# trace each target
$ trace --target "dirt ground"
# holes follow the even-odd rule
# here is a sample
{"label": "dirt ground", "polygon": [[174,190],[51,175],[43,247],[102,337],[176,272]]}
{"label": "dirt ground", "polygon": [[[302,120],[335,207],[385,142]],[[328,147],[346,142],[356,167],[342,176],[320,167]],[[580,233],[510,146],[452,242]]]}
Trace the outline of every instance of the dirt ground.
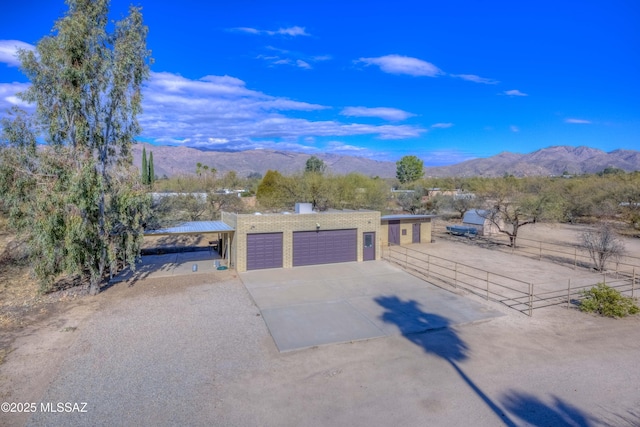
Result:
{"label": "dirt ground", "polygon": [[[140,281],[134,287],[122,282],[95,296],[64,295],[34,305],[38,308],[26,321],[1,330],[3,342],[12,343],[0,367],[0,402],[67,401],[69,388],[86,392],[93,405],[89,424],[131,423],[142,420],[143,411],[118,412],[132,400],[153,402],[153,424],[230,425],[426,425],[601,425],[624,426],[640,425],[640,373],[637,368],[637,356],[640,352],[640,316],[617,320],[596,317],[560,307],[543,308],[531,318],[493,304],[507,315],[488,322],[447,329],[421,337],[394,337],[318,348],[287,354],[278,353],[251,299],[233,271],[222,273]],[[168,352],[161,359],[148,361],[167,365],[166,370],[153,371],[159,378],[134,379],[130,391],[106,382],[110,369],[148,369],[144,361],[136,360],[136,352],[152,358],[159,350]],[[48,418],[43,414],[0,414],[0,425],[87,425],[87,418]],[[522,229],[522,236],[567,242],[576,237],[582,228],[538,225]],[[190,342],[187,335],[150,330],[168,317],[180,329],[206,334]],[[186,366],[198,374],[197,387],[179,388],[191,376],[183,371]],[[628,252],[640,255],[640,239],[625,239]],[[190,411],[169,411],[179,394]],[[165,381],[163,389],[149,389],[148,382]],[[105,339],[97,331],[108,334],[110,349],[100,347]],[[174,382],[179,389],[168,395],[165,387]],[[500,255],[494,251],[485,250],[488,260]],[[202,296],[213,296],[211,304]],[[194,366],[184,365],[192,357]],[[194,323],[181,324],[192,317]],[[200,383],[210,375],[210,382]]]}

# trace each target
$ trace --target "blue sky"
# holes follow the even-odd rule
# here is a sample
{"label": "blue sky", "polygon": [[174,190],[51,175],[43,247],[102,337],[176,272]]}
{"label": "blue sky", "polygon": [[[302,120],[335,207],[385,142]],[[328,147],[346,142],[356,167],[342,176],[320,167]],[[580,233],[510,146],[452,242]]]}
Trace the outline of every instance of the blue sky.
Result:
{"label": "blue sky", "polygon": [[[139,0],[149,32],[148,43],[155,61],[145,92],[142,140],[154,143],[239,150],[261,148],[319,153],[328,152],[395,161],[404,155],[417,155],[428,165],[450,164],[507,151],[525,153],[553,145],[585,145],[603,150],[640,149],[640,4],[637,0],[559,1],[312,1],[161,1]],[[51,31],[54,21],[67,10],[63,0],[5,2],[0,8],[0,112],[20,102],[14,95],[28,85],[13,56],[16,45],[27,49]],[[123,16],[130,1],[112,1],[111,14],[115,20]]]}

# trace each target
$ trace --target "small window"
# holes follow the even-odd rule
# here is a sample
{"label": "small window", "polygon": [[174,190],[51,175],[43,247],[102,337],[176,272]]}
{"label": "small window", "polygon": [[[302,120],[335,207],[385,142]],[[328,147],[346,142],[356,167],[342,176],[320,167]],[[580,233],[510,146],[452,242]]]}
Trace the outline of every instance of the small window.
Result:
{"label": "small window", "polygon": [[407,231],[406,229],[402,229],[402,235],[405,236],[407,235]]}
{"label": "small window", "polygon": [[364,246],[368,248],[373,247],[373,236],[370,234],[365,234],[364,239]]}

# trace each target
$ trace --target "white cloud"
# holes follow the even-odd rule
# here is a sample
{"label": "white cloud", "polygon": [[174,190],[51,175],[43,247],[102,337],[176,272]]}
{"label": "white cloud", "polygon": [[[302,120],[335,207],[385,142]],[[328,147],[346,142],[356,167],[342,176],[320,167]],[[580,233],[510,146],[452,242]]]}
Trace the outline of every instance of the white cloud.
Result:
{"label": "white cloud", "polygon": [[260,30],[255,28],[247,27],[238,27],[231,29],[234,31],[244,32],[250,34],[258,35],[263,34],[274,36],[275,35],[282,35],[295,37],[298,36],[311,36],[306,31],[305,27],[293,26],[294,27],[280,28],[277,30]]}
{"label": "white cloud", "polygon": [[568,118],[564,120],[566,123],[577,124],[591,124],[592,122],[588,120],[571,118]]}
{"label": "white cloud", "polygon": [[450,74],[450,76],[477,83],[486,84],[497,84],[500,82],[494,79],[484,78],[476,75],[470,74]]}
{"label": "white cloud", "polygon": [[520,129],[516,126],[515,125],[511,125],[510,128],[511,131],[516,133],[520,131]]}
{"label": "white cloud", "polygon": [[287,65],[305,69],[313,69],[312,63],[326,61],[333,59],[328,55],[309,55],[299,52],[291,51],[271,46],[267,46],[264,48],[270,52],[267,54],[261,54],[256,57],[258,59],[262,59],[270,63],[270,65]]}
{"label": "white cloud", "polygon": [[142,137],[162,143],[170,143],[194,146],[214,146],[219,149],[234,149],[271,148],[305,150],[318,150],[309,144],[310,138],[324,137],[335,138],[363,135],[368,135],[380,139],[397,139],[416,138],[427,131],[417,126],[403,125],[385,125],[379,126],[345,121],[329,120],[314,121],[298,117],[303,112],[329,110],[326,106],[267,95],[261,92],[248,89],[242,80],[228,76],[210,76],[197,80],[191,80],[176,74],[153,72],[144,90],[144,108],[139,120],[143,128]]}
{"label": "white cloud", "polygon": [[29,50],[33,50],[36,48],[32,45],[21,41],[15,40],[0,40],[0,63],[4,63],[10,66],[20,67],[20,62],[17,56],[17,51],[20,49]]}
{"label": "white cloud", "polygon": [[267,31],[268,34],[272,35],[276,34],[294,36],[309,36],[310,34],[306,32],[305,28],[304,27],[294,26],[295,27],[283,28],[278,29],[280,30],[274,31]]}
{"label": "white cloud", "polygon": [[430,126],[433,128],[439,128],[443,129],[452,127],[453,125],[453,123],[436,123]]}
{"label": "white cloud", "polygon": [[310,69],[312,68],[310,64],[305,61],[299,59],[297,60],[296,61],[296,65],[300,68]]}
{"label": "white cloud", "polygon": [[29,109],[31,105],[18,98],[18,93],[26,91],[31,84],[14,82],[15,83],[0,83],[0,114],[15,106],[25,109]]}
{"label": "white cloud", "polygon": [[340,141],[331,141],[327,143],[327,147],[328,151],[335,153],[354,154],[359,153],[368,152],[367,148],[357,146],[344,143]]}
{"label": "white cloud", "polygon": [[405,74],[415,76],[422,76],[435,77],[444,73],[438,67],[428,62],[416,58],[392,54],[375,58],[360,58],[357,62],[362,62],[368,65],[378,65],[383,72],[394,74]]}
{"label": "white cloud", "polygon": [[508,90],[503,92],[503,94],[510,96],[518,96],[522,97],[527,96],[529,95],[518,90],[514,89],[515,90]]}
{"label": "white cloud", "polygon": [[399,109],[384,107],[366,108],[368,107],[345,107],[340,114],[344,116],[355,117],[375,117],[391,121],[402,121],[407,119],[416,115]]}

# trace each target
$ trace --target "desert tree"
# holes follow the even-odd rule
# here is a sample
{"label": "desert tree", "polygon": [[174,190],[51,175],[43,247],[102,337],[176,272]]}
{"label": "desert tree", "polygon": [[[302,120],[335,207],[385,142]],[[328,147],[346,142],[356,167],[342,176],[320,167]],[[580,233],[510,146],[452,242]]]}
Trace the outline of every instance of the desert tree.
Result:
{"label": "desert tree", "polygon": [[[97,293],[107,270],[113,274],[121,260],[133,266],[139,253],[145,215],[150,203],[132,166],[131,143],[141,129],[136,118],[141,111],[142,83],[148,77],[150,58],[146,45],[147,28],[143,23],[141,9],[130,6],[128,16],[115,23],[112,32],[108,32],[108,0],[67,0],[68,10],[55,24],[52,33],[39,41],[34,51],[20,50],[18,54],[23,71],[32,84],[20,97],[35,107],[32,129],[24,127],[25,120],[18,117],[3,121],[6,156],[3,160],[6,177],[13,177],[22,183],[19,189],[3,186],[3,196],[13,200],[14,224],[28,241],[37,275],[47,287],[61,274],[78,274],[89,279],[91,293]],[[42,135],[47,146],[40,151],[34,148],[35,135]],[[16,135],[22,132],[25,143],[16,140]]]}
{"label": "desert tree", "polygon": [[403,193],[399,193],[396,199],[398,204],[402,209],[402,210],[411,214],[424,214],[427,209],[426,205],[423,201],[423,197],[428,193],[428,191],[419,186],[413,189]]}
{"label": "desert tree", "polygon": [[617,236],[614,229],[609,223],[602,223],[595,229],[584,232],[581,236],[581,245],[588,253],[595,265],[596,270],[600,271],[604,271],[606,267],[606,263],[610,260],[615,260],[620,258],[624,253],[625,248],[623,243]]}
{"label": "desert tree", "polygon": [[292,206],[295,202],[298,192],[296,188],[295,182],[288,177],[286,177],[277,171],[272,170],[268,170],[257,187],[256,192],[257,201],[264,207],[268,209],[275,209]]}
{"label": "desert tree", "polygon": [[323,160],[315,156],[311,156],[306,162],[305,167],[305,172],[310,172],[322,174],[326,171],[326,165]]}
{"label": "desert tree", "polygon": [[460,218],[463,218],[464,214],[469,210],[475,208],[479,202],[476,198],[474,194],[468,193],[461,194],[457,194],[452,196],[445,196],[445,202],[442,204],[446,204],[460,215]]}
{"label": "desert tree", "polygon": [[523,191],[521,184],[513,176],[495,180],[491,189],[487,190],[482,196],[485,201],[486,209],[482,215],[492,223],[500,233],[506,234],[509,238],[511,248],[516,248],[518,234],[521,228],[541,221],[554,219],[557,215],[557,202],[554,195],[543,192],[534,194]]}
{"label": "desert tree", "polygon": [[424,174],[424,168],[423,161],[417,157],[412,155],[410,156],[405,156],[396,162],[396,176],[401,184],[410,183],[416,181],[421,178]]}

